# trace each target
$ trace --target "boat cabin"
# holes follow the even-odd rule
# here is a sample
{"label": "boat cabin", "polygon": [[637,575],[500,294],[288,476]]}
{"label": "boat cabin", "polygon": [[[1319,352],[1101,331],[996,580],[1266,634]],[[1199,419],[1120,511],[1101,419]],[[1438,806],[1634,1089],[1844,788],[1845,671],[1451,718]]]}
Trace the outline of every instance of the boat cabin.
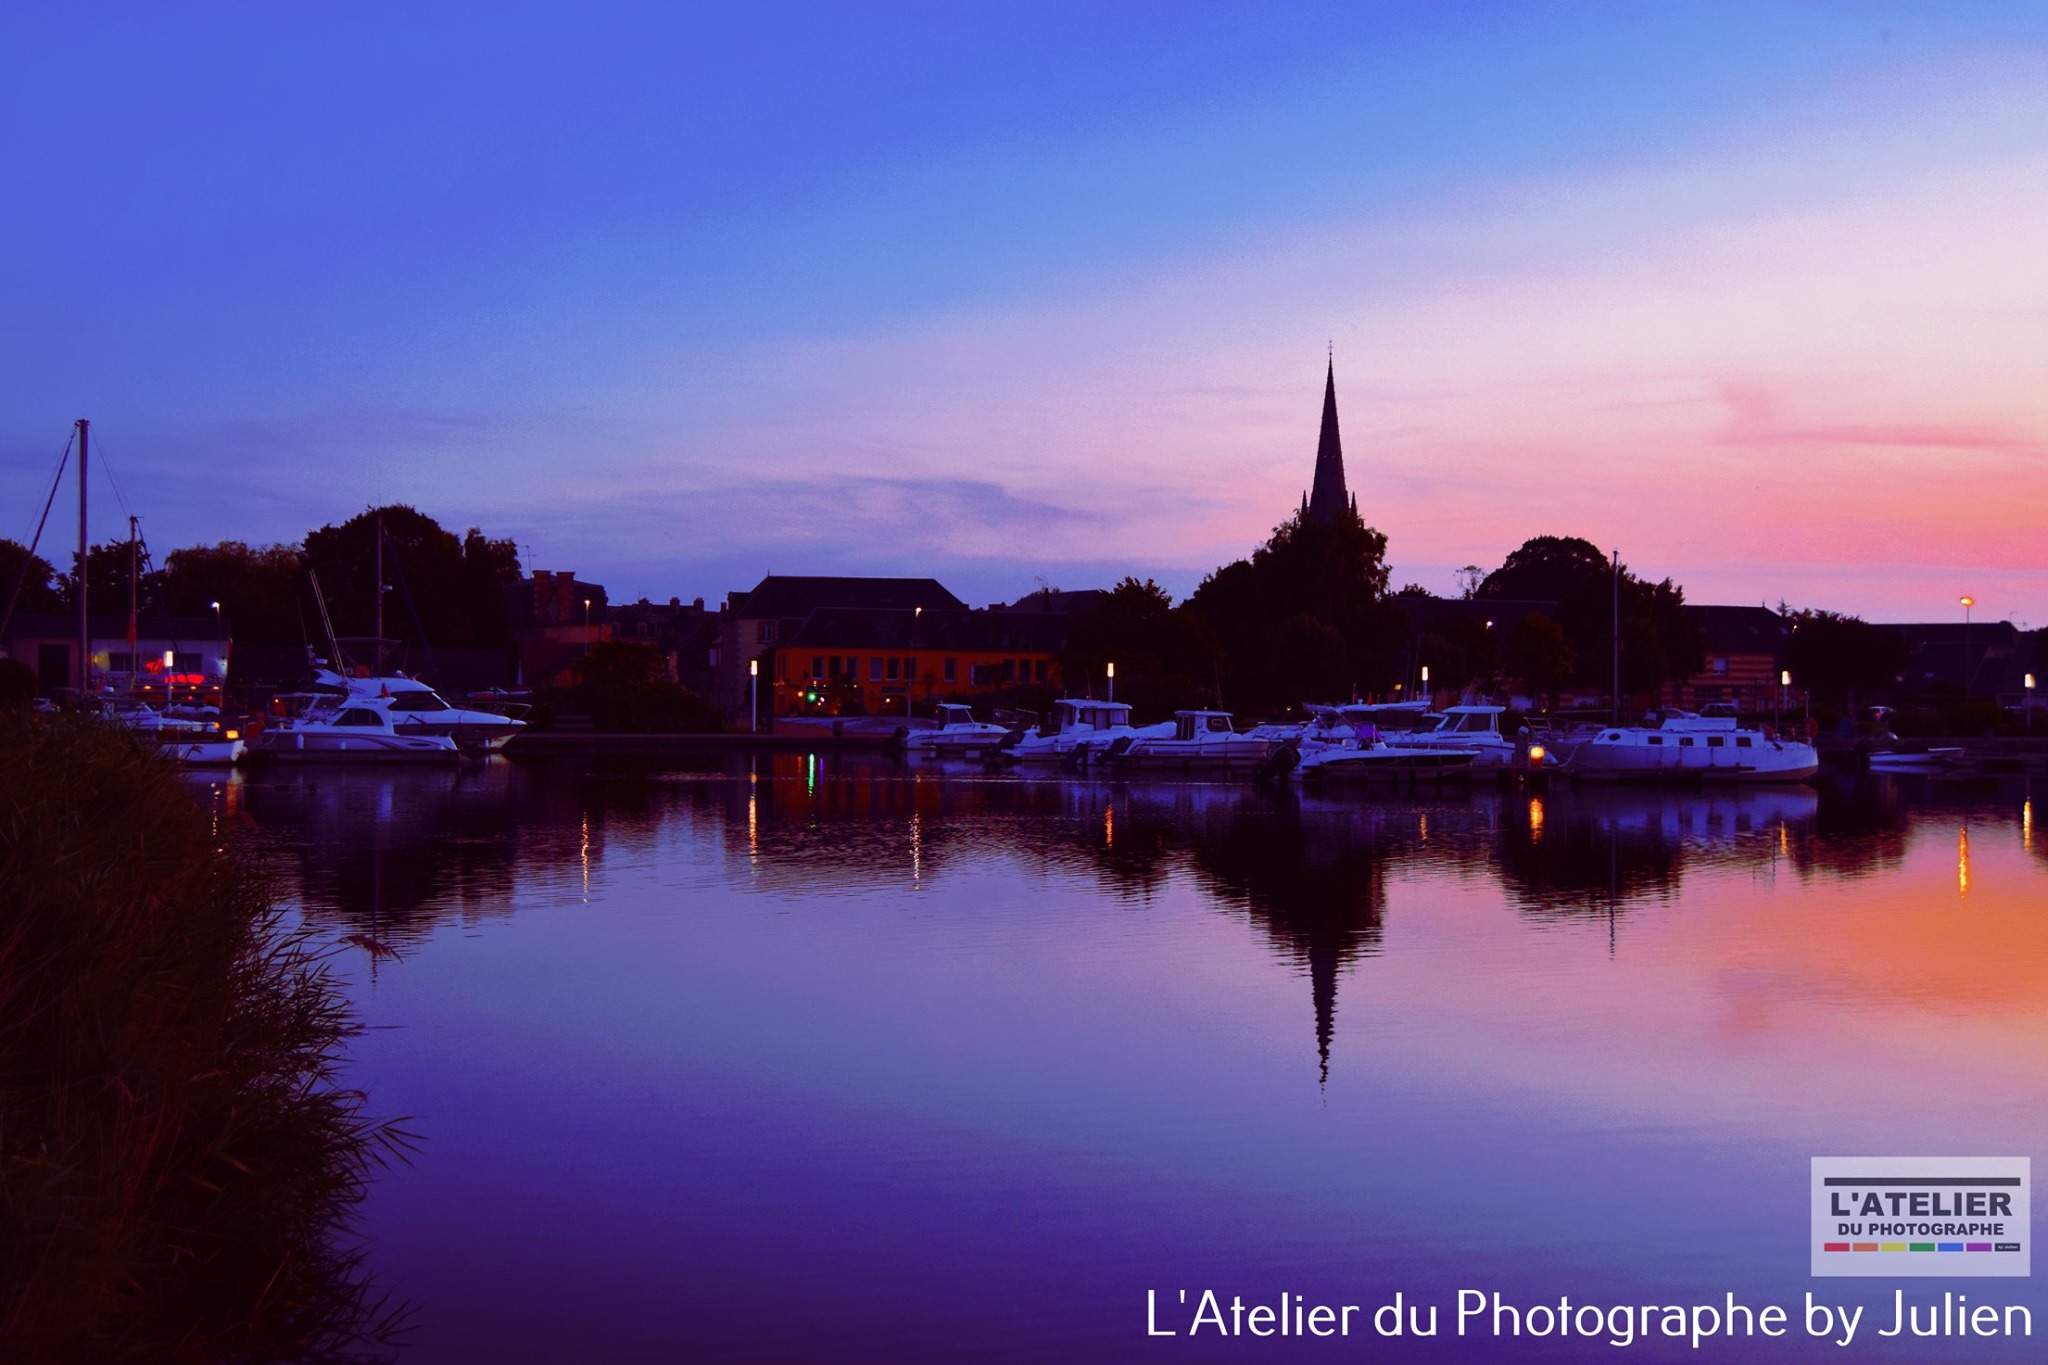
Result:
{"label": "boat cabin", "polygon": [[1496,705],[1461,705],[1447,708],[1435,728],[1427,732],[1432,736],[1494,734],[1500,734],[1500,718],[1506,708]]}
{"label": "boat cabin", "polygon": [[1056,701],[1057,732],[1062,734],[1086,731],[1104,731],[1128,726],[1131,706],[1121,703],[1070,699]]}
{"label": "boat cabin", "polygon": [[963,725],[974,723],[970,706],[956,703],[937,703],[934,709],[940,726]]}
{"label": "boat cabin", "polygon": [[1232,716],[1225,712],[1190,710],[1175,712],[1175,739],[1186,741],[1235,733]]}

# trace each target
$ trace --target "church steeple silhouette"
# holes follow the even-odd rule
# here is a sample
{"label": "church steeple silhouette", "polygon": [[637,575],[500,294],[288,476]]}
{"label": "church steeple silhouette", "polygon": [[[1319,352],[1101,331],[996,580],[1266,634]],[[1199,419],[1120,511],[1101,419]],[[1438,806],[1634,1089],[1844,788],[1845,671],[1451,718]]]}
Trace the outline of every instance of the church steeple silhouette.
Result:
{"label": "church steeple silhouette", "polygon": [[1313,486],[1305,502],[1306,521],[1310,524],[1324,527],[1336,521],[1348,508],[1355,511],[1355,504],[1350,501],[1346,488],[1334,385],[1334,360],[1332,355],[1327,376]]}

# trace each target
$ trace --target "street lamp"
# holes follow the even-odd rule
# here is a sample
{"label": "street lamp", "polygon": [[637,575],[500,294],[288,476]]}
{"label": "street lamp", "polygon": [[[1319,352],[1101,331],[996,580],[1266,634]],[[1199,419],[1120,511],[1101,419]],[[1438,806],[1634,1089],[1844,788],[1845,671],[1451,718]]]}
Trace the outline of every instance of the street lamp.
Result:
{"label": "street lamp", "polygon": [[1420,665],[1420,674],[1421,692],[1424,699],[1429,700],[1431,695],[1429,687],[1430,677],[1429,665]]}
{"label": "street lamp", "polygon": [[758,689],[759,659],[749,660],[750,692],[750,731],[758,731]]}
{"label": "street lamp", "polygon": [[1779,728],[1782,729],[1783,723],[1783,715],[1787,700],[1788,689],[1791,684],[1791,674],[1788,668],[1787,670],[1781,670],[1780,677],[1781,693],[1779,703],[1777,721]]}
{"label": "street lamp", "polygon": [[1969,667],[1968,655],[1970,640],[1970,624],[1971,610],[1974,605],[1974,598],[1969,595],[1963,595],[1958,599],[1965,612],[1965,632],[1963,641],[1965,672],[1965,694],[1967,698],[1971,693],[1975,677],[1975,670]]}
{"label": "street lamp", "polygon": [[1114,662],[1107,662],[1106,671],[1108,691],[1108,701],[1114,702],[1114,696],[1115,666]]}

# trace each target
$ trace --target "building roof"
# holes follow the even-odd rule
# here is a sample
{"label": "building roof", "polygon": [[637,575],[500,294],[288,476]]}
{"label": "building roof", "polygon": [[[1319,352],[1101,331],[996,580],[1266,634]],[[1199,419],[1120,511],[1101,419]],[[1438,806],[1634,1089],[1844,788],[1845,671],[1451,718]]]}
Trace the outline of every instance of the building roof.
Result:
{"label": "building roof", "polygon": [[992,652],[1055,653],[1060,648],[1067,623],[1064,618],[1040,614],[959,610],[917,611],[830,608],[812,612],[784,644],[790,649],[903,651],[908,650],[954,650],[962,652]]}
{"label": "building roof", "polygon": [[1111,595],[1108,589],[1067,590],[1041,589],[1017,600],[1005,609],[1009,611],[1073,616],[1093,610]]}
{"label": "building roof", "polygon": [[1332,359],[1327,375],[1313,485],[1308,502],[1308,520],[1313,524],[1328,525],[1346,510],[1348,504],[1334,385],[1334,363]]}
{"label": "building roof", "polygon": [[1698,627],[1705,652],[1712,655],[1767,654],[1774,658],[1782,658],[1790,638],[1790,623],[1779,613],[1764,606],[1724,606],[1687,604],[1684,609],[1687,617]]}
{"label": "building roof", "polygon": [[734,615],[755,619],[801,619],[820,609],[910,610],[921,606],[928,612],[936,610],[965,610],[965,604],[932,578],[899,578],[768,575],[750,592],[729,594],[729,607]]}

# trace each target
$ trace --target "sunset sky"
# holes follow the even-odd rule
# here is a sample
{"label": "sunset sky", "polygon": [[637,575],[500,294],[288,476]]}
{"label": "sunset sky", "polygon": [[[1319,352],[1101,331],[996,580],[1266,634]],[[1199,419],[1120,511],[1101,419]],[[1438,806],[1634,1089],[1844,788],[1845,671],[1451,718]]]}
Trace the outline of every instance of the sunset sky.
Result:
{"label": "sunset sky", "polygon": [[71,420],[89,416],[122,494],[100,484],[94,538],[120,535],[124,500],[157,552],[212,539],[284,540],[386,501],[519,540],[534,567],[571,569],[622,596],[721,596],[770,572],[930,573],[975,603],[1150,574],[1179,596],[1286,516],[1310,480],[1326,351],[1333,346],[1350,481],[1366,519],[1387,534],[1394,579],[1450,592],[1457,565],[1492,566],[1531,534],[1581,534],[1702,602],[1791,602],[1898,620],[1954,619],[1969,592],[1980,620],[2048,621],[2048,11],[2036,4],[712,6],[712,4],[29,6],[0,45],[0,536],[28,540]]}

